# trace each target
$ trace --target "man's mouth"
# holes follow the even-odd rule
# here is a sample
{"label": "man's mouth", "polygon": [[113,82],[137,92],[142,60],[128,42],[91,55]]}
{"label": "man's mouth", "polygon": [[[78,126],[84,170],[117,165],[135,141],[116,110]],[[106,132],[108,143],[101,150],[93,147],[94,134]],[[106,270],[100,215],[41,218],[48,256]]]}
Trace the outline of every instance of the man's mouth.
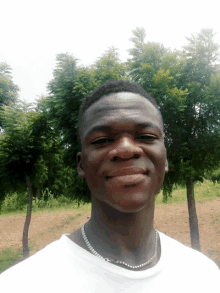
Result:
{"label": "man's mouth", "polygon": [[[127,175],[113,176],[107,176],[106,179],[110,179],[116,177],[125,177],[130,176],[137,175],[139,174],[129,174],[131,175]],[[149,174],[147,173],[138,173],[146,176]]]}
{"label": "man's mouth", "polygon": [[149,171],[143,168],[134,166],[135,167],[129,167],[123,168],[116,170],[113,171],[108,173],[106,177],[106,179],[110,179],[110,178],[122,176],[122,177],[132,175],[136,175],[140,174],[144,175],[148,175]]}
{"label": "man's mouth", "polygon": [[112,184],[121,185],[133,185],[138,184],[145,179],[146,179],[146,176],[149,175],[149,171],[144,170],[143,168],[137,167],[126,167],[128,168],[124,168],[117,170],[115,170],[111,172],[106,176],[106,180],[109,181],[111,181]]}
{"label": "man's mouth", "polygon": [[131,174],[133,175],[128,175],[118,176],[110,177],[106,180],[111,183],[109,184],[118,185],[135,185],[140,183],[144,180],[146,180],[146,175],[144,174]]}

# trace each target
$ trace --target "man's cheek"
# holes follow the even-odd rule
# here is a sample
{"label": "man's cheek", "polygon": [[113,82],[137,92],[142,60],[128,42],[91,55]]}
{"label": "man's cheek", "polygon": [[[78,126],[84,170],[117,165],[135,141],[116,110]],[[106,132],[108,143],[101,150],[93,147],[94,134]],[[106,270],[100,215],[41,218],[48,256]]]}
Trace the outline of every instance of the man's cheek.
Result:
{"label": "man's cheek", "polygon": [[97,186],[95,185],[100,184],[100,176],[98,174],[98,170],[96,169],[92,169],[94,168],[90,169],[90,171],[88,168],[87,177],[87,181],[90,186]]}

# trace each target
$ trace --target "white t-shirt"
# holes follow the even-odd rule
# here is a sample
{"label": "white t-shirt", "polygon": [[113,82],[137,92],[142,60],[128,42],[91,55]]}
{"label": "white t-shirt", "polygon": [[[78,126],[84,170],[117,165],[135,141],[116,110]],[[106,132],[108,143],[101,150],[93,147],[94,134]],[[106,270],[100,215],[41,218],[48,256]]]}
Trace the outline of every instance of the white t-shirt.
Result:
{"label": "white t-shirt", "polygon": [[132,271],[107,262],[93,255],[70,240],[67,236],[68,234],[63,234],[61,238],[51,243],[41,250],[27,259],[5,271],[0,276],[0,292],[5,293],[58,293],[70,292],[91,293],[137,293],[161,293],[165,292],[174,293],[203,293],[220,292],[220,271],[217,265],[207,257],[201,253],[185,245],[158,231],[161,242],[161,257],[158,263],[153,267],[143,271]]}

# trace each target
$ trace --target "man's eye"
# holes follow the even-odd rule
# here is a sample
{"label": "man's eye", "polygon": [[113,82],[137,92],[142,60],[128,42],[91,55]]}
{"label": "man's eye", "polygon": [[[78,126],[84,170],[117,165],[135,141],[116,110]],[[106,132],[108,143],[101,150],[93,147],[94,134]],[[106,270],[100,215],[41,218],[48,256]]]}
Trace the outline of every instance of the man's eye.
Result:
{"label": "man's eye", "polygon": [[102,144],[107,142],[112,141],[112,139],[102,138],[104,139],[100,139],[92,142],[91,144]]}
{"label": "man's eye", "polygon": [[157,139],[157,137],[148,135],[144,135],[137,137],[142,140],[153,140]]}

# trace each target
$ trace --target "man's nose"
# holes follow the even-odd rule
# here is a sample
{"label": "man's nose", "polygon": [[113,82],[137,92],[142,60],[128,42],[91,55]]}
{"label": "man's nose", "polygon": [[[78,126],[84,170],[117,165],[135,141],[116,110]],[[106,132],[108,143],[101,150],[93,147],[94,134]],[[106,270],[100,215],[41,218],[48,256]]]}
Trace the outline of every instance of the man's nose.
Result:
{"label": "man's nose", "polygon": [[135,156],[136,157],[140,157],[143,153],[143,151],[132,138],[128,137],[123,137],[119,139],[115,145],[114,148],[111,152],[111,156],[116,157],[122,158],[123,159],[127,159]]}

